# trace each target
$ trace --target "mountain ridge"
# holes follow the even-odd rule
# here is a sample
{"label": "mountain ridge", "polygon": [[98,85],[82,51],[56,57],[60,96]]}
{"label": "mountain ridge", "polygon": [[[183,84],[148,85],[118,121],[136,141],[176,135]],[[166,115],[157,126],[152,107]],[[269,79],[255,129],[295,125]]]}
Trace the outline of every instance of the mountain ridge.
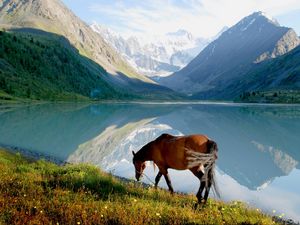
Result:
{"label": "mountain ridge", "polygon": [[207,44],[215,38],[207,38],[195,37],[188,31],[181,29],[175,32],[170,32],[164,35],[149,37],[146,40],[145,37],[133,36],[125,37],[100,24],[93,22],[90,26],[93,30],[103,36],[107,43],[111,45],[139,72],[151,78],[168,76],[170,74],[177,71],[188,64]]}
{"label": "mountain ridge", "polygon": [[[219,38],[211,43],[193,60],[184,68],[180,71],[160,80],[160,84],[164,85],[174,90],[191,95],[196,95],[201,98],[201,93],[208,93],[212,90],[219,91],[226,87],[233,80],[243,77],[246,72],[250,71],[254,64],[285,54],[299,45],[300,40],[296,33],[290,28],[280,27],[277,22],[268,18],[262,12],[256,12],[243,19],[223,33]],[[205,94],[204,96],[209,97]]]}

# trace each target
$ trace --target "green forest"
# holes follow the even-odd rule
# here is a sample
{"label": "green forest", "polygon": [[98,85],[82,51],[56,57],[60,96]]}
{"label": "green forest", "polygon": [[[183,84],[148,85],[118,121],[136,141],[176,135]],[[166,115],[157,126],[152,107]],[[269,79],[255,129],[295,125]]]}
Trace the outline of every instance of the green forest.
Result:
{"label": "green forest", "polygon": [[[80,55],[76,49],[72,47],[66,39],[60,36],[52,34],[38,34],[22,32],[12,32],[0,31],[0,96],[13,96],[15,97],[39,100],[77,100],[122,98],[125,94],[122,95],[108,84],[100,77],[106,73],[101,67],[90,60]],[[92,69],[86,65],[87,63],[94,64]]]}

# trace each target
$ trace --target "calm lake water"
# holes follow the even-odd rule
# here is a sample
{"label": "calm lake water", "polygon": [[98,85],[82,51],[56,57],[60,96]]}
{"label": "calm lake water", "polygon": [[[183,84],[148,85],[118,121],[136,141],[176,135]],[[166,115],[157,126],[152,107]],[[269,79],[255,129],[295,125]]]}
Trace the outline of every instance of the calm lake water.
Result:
{"label": "calm lake water", "polygon": [[[0,145],[10,145],[71,162],[87,162],[92,163],[114,174],[128,178],[134,178],[134,168],[132,164],[132,150],[137,151],[145,144],[163,133],[168,133],[176,135],[184,135],[196,133],[205,134],[216,141],[219,146],[219,158],[217,164],[217,180],[222,199],[226,201],[239,200],[247,202],[254,207],[258,207],[271,214],[276,210],[276,216],[284,212],[285,216],[300,222],[300,106],[280,106],[225,104],[109,104],[93,105],[71,104],[51,104],[20,107],[0,106]],[[197,193],[199,181],[188,171],[180,171],[170,170],[170,176],[175,190],[190,193]],[[154,171],[153,166],[149,165],[145,172],[153,181],[158,170]],[[166,187],[164,178],[159,185]],[[149,182],[144,177],[143,182]]]}

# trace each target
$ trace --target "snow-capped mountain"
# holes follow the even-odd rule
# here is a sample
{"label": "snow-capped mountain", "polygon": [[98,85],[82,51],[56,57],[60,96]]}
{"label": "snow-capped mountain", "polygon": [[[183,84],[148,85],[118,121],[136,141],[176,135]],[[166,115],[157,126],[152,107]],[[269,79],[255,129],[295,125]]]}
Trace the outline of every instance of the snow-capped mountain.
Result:
{"label": "snow-capped mountain", "polygon": [[[245,78],[264,61],[273,59],[288,53],[300,44],[300,40],[295,31],[290,28],[280,26],[279,23],[262,12],[255,12],[241,20],[222,34],[219,38],[212,42],[194,59],[185,67],[181,70],[165,78],[160,79],[159,83],[179,92],[185,93],[194,97],[206,99],[211,98],[216,99],[233,98],[237,96],[248,87],[249,82],[241,83]],[[265,88],[269,85],[279,83],[276,79],[267,84],[262,82],[260,87]],[[262,80],[266,79],[267,74],[269,78],[269,72],[262,74]],[[254,82],[254,87],[257,88],[259,84]],[[289,65],[286,70],[291,69]],[[268,87],[274,88],[272,85]]]}
{"label": "snow-capped mountain", "polygon": [[166,35],[160,36],[147,37],[147,41],[144,37],[133,36],[126,38],[103,26],[96,23],[92,23],[91,28],[98,33],[111,45],[139,72],[150,77],[159,77],[166,76],[179,70],[185,66],[194,58],[215,38],[208,39],[195,37],[188,31],[181,29],[175,32],[167,33]]}

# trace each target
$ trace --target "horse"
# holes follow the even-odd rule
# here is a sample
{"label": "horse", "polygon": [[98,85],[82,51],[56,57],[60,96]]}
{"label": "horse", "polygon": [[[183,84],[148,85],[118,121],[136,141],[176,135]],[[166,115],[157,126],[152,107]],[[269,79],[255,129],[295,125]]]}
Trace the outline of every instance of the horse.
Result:
{"label": "horse", "polygon": [[[217,158],[218,147],[216,143],[204,135],[175,136],[168,134],[162,134],[162,135],[145,145],[137,152],[132,151],[133,157],[133,162],[135,169],[135,176],[138,182],[143,174],[143,172],[146,167],[146,161],[153,161],[154,165],[156,164],[159,169],[159,171],[155,179],[155,188],[156,188],[163,174],[170,192],[173,194],[174,192],[168,172],[168,169],[184,170],[188,169],[200,180],[200,186],[196,196],[198,200],[198,204],[207,202],[207,200],[211,186],[219,197],[219,193],[216,185],[214,172],[215,170],[215,165]],[[201,196],[205,187],[205,192],[204,197]]]}

